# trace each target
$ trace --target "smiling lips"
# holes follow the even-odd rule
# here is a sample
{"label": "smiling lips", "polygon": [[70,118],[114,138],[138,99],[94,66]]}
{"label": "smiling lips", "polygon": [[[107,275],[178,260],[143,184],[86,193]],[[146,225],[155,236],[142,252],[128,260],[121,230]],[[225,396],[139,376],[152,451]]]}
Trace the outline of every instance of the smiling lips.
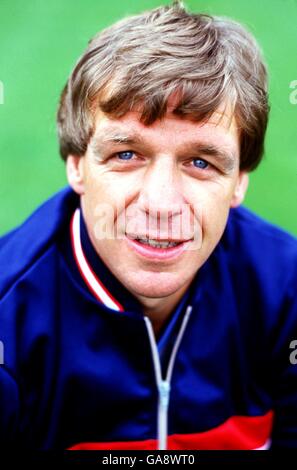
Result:
{"label": "smiling lips", "polygon": [[184,239],[177,239],[172,237],[168,238],[169,237],[141,235],[133,234],[127,234],[126,232],[126,237],[130,239],[135,240],[140,243],[143,244],[151,246],[155,248],[160,248],[158,249],[164,248],[164,249],[173,247],[190,240],[190,238]]}
{"label": "smiling lips", "polygon": [[157,260],[161,260],[172,259],[178,257],[185,249],[186,244],[190,243],[193,240],[170,240],[159,237],[160,238],[148,238],[141,236],[130,235],[126,234],[126,239],[130,247],[139,254],[144,257],[153,259]]}
{"label": "smiling lips", "polygon": [[163,248],[168,248],[176,246],[182,242],[167,241],[163,241],[156,239],[142,238],[138,238],[136,239],[139,243],[151,246],[158,249]]}

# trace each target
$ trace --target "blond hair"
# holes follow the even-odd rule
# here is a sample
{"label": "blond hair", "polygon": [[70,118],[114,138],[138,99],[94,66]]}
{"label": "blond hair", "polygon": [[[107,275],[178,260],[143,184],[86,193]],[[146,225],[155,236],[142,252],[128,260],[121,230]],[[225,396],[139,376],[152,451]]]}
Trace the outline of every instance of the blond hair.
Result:
{"label": "blond hair", "polygon": [[230,19],[186,12],[180,1],[170,6],[160,7],[136,16],[126,18],[97,34],[89,43],[85,52],[78,61],[66,84],[61,96],[57,119],[61,155],[64,160],[69,154],[84,155],[93,133],[96,112],[100,109],[107,114],[118,118],[138,106],[141,110],[141,120],[146,126],[163,117],[166,112],[169,98],[173,95],[178,97],[172,112],[178,116],[200,121],[208,119],[221,104],[227,101],[232,104],[240,133],[241,150],[240,157],[241,169],[253,170],[260,162],[264,149],[264,140],[269,110],[267,91],[267,73],[260,49],[252,35],[242,26]]}

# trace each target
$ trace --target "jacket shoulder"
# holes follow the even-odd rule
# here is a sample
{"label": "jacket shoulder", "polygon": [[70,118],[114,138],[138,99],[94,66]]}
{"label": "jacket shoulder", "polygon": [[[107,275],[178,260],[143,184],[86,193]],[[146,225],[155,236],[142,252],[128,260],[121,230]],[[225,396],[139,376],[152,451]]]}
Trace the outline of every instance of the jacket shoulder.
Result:
{"label": "jacket shoulder", "polygon": [[235,209],[231,209],[224,237],[225,243],[230,244],[241,249],[245,247],[245,252],[260,255],[263,262],[263,254],[270,252],[270,259],[282,258],[293,255],[297,256],[297,238],[287,232],[281,228],[265,220],[245,207],[242,206]]}
{"label": "jacket shoulder", "polygon": [[254,294],[261,291],[263,296],[269,301],[269,298],[282,300],[285,294],[293,296],[294,290],[296,293],[297,271],[297,239],[286,231],[268,222],[244,207],[240,207],[236,209],[231,209],[226,229],[222,238],[220,246],[227,257],[228,265],[237,284],[244,287],[245,286],[252,290]]}
{"label": "jacket shoulder", "polygon": [[55,242],[60,233],[68,226],[70,219],[75,208],[79,203],[78,196],[69,188],[65,188],[46,201],[40,206],[18,227],[0,238],[0,297],[1,299],[14,283],[29,269],[34,265]]}

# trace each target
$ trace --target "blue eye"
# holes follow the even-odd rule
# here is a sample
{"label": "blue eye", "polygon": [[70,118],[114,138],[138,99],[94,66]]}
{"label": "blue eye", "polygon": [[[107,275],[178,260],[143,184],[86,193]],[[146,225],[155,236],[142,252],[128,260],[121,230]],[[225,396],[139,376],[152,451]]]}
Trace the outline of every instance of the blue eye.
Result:
{"label": "blue eye", "polygon": [[209,165],[210,164],[206,161],[202,159],[198,159],[198,158],[193,160],[194,164],[194,166],[200,169],[206,169]]}
{"label": "blue eye", "polygon": [[118,152],[117,155],[120,160],[129,160],[133,157],[134,153],[135,152],[129,151],[124,151],[122,152]]}

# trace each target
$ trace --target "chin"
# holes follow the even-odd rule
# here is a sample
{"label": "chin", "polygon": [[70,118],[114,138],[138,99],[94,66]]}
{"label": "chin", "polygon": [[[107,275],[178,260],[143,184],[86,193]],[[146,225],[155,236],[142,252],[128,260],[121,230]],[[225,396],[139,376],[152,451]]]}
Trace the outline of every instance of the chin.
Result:
{"label": "chin", "polygon": [[179,289],[183,288],[185,284],[188,280],[183,278],[182,276],[177,273],[172,273],[147,272],[139,274],[134,273],[135,277],[132,275],[126,284],[127,289],[134,294],[137,295],[149,298],[158,298],[167,297],[176,293]]}

